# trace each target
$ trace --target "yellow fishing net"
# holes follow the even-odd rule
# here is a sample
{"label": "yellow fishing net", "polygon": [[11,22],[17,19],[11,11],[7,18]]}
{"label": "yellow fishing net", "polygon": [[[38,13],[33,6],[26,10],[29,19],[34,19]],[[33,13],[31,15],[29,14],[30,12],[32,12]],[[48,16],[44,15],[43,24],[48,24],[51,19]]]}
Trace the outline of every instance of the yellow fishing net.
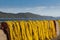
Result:
{"label": "yellow fishing net", "polygon": [[6,21],[7,24],[9,29],[10,40],[51,40],[51,39],[56,37],[57,36],[55,27],[54,22],[53,20],[49,21],[45,20],[41,21],[43,20],[34,20],[36,21],[30,20],[26,21],[22,20],[20,21]]}

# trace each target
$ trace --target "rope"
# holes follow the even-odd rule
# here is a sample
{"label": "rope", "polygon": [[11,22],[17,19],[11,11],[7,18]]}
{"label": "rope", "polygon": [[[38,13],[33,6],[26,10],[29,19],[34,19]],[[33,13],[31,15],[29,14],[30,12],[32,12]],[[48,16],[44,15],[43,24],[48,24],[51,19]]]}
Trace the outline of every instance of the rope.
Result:
{"label": "rope", "polygon": [[9,29],[9,33],[10,37],[9,35],[10,40],[50,40],[56,37],[57,36],[55,27],[54,22],[53,20],[49,21],[46,20],[42,21],[43,20],[39,21],[41,20],[36,20],[34,21],[30,20],[26,21],[22,20],[23,21],[6,21],[7,24]]}

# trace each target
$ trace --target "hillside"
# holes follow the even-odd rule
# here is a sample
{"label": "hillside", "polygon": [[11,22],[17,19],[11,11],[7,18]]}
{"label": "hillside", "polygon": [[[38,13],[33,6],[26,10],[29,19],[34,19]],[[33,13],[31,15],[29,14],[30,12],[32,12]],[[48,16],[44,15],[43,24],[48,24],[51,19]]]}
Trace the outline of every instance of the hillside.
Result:
{"label": "hillside", "polygon": [[[14,20],[18,19],[16,20],[21,20],[21,18],[24,19],[25,17],[25,20],[31,19],[34,20],[55,20],[57,19],[51,16],[43,16],[31,13],[27,12],[28,13],[15,13],[17,14],[12,13],[8,13],[0,12],[0,20]],[[10,19],[8,19],[8,18],[9,18]],[[13,18],[14,18],[15,19],[13,19]]]}

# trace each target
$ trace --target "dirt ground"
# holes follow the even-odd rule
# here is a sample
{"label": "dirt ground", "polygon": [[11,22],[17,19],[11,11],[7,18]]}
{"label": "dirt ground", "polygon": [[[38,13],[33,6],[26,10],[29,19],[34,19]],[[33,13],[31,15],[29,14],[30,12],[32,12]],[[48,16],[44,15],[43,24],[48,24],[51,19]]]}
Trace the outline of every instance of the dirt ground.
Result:
{"label": "dirt ground", "polygon": [[6,36],[2,30],[0,30],[0,40],[7,40]]}

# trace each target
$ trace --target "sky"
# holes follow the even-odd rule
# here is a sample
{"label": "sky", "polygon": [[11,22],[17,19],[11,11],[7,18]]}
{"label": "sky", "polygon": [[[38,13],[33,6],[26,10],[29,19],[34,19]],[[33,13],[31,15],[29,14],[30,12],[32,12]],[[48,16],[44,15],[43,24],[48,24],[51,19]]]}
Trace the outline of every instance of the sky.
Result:
{"label": "sky", "polygon": [[17,13],[21,12],[26,13],[24,12],[29,12],[40,15],[50,16],[54,16],[55,17],[60,16],[60,0],[0,0],[0,11],[10,13]]}

